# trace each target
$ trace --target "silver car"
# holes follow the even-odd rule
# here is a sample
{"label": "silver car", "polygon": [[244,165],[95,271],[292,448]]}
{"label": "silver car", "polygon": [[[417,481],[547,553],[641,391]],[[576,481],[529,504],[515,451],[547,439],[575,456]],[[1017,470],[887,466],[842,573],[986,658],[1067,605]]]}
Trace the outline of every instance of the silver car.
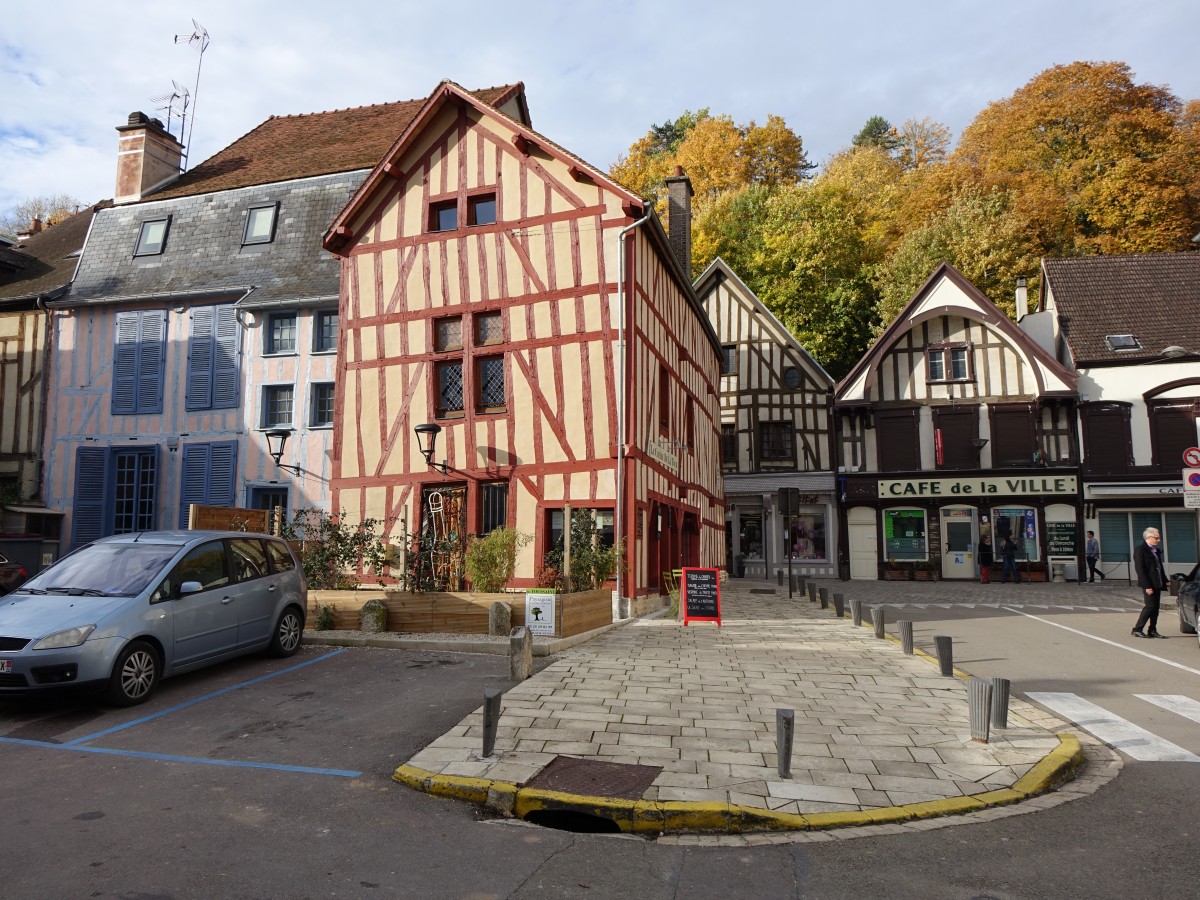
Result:
{"label": "silver car", "polygon": [[286,542],[267,535],[238,532],[163,531],[127,534],[102,539],[73,552],[0,599],[0,696],[59,688],[90,686],[104,690],[109,702],[123,707],[141,703],[150,696],[160,679],[263,649],[280,658],[294,654],[300,644],[306,616],[307,592],[302,569]]}

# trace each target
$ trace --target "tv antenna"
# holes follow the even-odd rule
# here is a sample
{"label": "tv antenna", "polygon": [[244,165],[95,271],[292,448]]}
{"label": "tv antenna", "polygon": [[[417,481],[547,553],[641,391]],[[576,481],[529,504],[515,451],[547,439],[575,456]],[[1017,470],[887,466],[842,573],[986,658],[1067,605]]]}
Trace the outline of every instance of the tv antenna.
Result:
{"label": "tv antenna", "polygon": [[169,133],[176,103],[181,100],[180,110],[181,124],[186,116],[190,99],[190,94],[187,88],[172,80],[173,89],[172,93],[150,98],[152,102],[156,104],[156,111],[166,111],[166,128]]}
{"label": "tv antenna", "polygon": [[184,43],[197,50],[199,55],[194,86],[191,96],[192,100],[192,116],[190,125],[188,124],[187,103],[185,99],[181,122],[181,139],[186,134],[185,146],[183,158],[183,169],[185,169],[191,141],[191,133],[194,126],[195,113],[194,108],[198,100],[198,88],[203,56],[210,42],[210,36],[206,29],[192,18],[193,31],[189,34],[177,34],[174,38],[174,44]]}

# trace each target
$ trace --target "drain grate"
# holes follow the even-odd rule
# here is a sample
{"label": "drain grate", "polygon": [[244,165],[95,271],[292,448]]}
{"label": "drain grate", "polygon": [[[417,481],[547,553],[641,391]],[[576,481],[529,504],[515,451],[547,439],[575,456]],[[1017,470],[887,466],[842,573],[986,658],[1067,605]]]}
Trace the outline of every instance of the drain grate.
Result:
{"label": "drain grate", "polygon": [[754,594],[758,594],[775,595],[777,590],[770,588],[757,588],[755,589],[750,589],[749,593]]}
{"label": "drain grate", "polygon": [[662,767],[607,762],[573,757],[558,756],[524,785],[528,787],[591,796],[633,800],[640,799],[661,771]]}

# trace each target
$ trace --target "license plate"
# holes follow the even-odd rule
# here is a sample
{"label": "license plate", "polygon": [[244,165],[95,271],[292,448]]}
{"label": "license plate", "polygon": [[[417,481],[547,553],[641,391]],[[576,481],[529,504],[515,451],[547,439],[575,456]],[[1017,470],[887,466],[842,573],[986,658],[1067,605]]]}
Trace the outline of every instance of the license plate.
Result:
{"label": "license plate", "polygon": [[0,659],[0,674],[10,674],[12,670],[12,665],[11,660],[4,659]]}

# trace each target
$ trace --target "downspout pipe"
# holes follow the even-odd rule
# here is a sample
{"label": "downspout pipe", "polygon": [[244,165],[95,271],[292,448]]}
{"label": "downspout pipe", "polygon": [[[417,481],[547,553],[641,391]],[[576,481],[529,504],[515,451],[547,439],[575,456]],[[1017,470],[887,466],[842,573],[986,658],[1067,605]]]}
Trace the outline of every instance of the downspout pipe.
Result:
{"label": "downspout pipe", "polygon": [[[618,235],[618,363],[620,375],[617,396],[617,444],[616,489],[614,524],[614,542],[619,548],[623,535],[623,506],[626,444],[625,423],[626,414],[625,395],[628,380],[626,366],[625,305],[626,266],[625,239],[629,233],[646,223],[653,213],[648,212],[645,216],[622,229]],[[621,618],[629,618],[629,606],[623,594],[624,583],[623,572],[625,562],[624,553],[616,571],[618,613]]]}

